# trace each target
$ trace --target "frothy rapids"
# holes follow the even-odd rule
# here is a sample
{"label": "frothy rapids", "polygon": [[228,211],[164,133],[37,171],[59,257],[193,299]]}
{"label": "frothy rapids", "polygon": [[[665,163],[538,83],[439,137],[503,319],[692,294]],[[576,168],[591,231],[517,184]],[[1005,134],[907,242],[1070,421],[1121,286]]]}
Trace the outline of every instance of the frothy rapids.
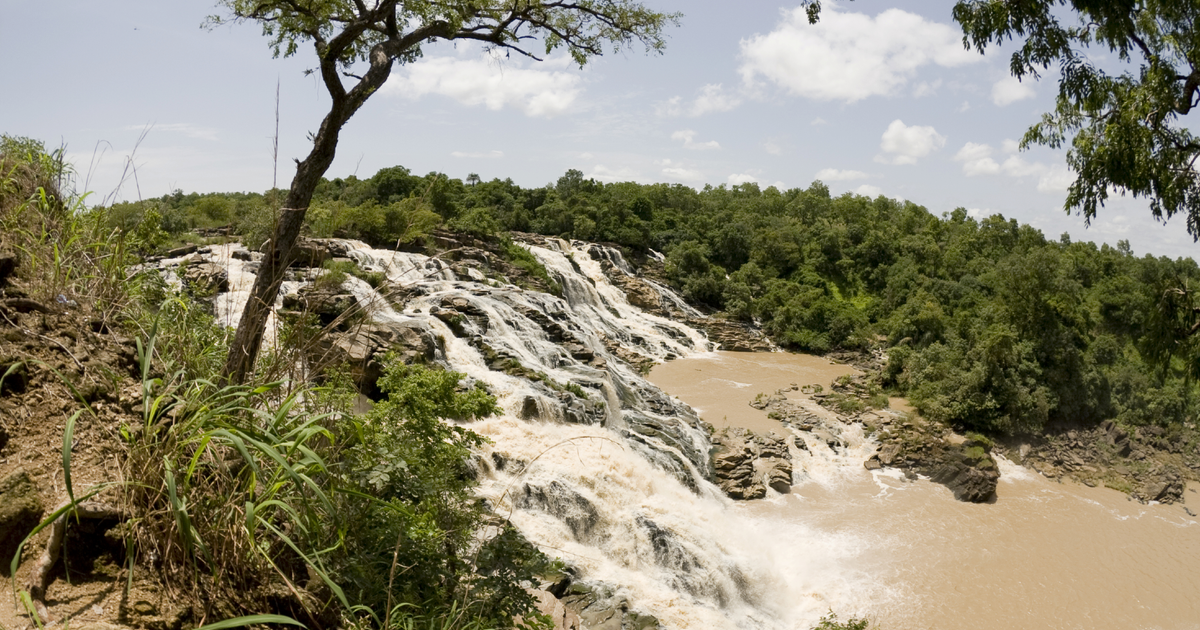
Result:
{"label": "frothy rapids", "polygon": [[[565,560],[582,582],[606,585],[638,612],[653,614],[668,628],[807,628],[831,608],[853,614],[861,601],[887,599],[889,593],[844,561],[862,553],[867,544],[855,535],[823,532],[759,514],[735,504],[710,483],[709,437],[694,411],[647,381],[631,363],[707,355],[716,349],[699,330],[634,308],[604,273],[632,273],[618,250],[593,244],[552,239],[525,245],[562,287],[562,297],[522,289],[490,278],[477,268],[457,266],[424,255],[375,249],[356,241],[326,240],[335,255],[353,259],[363,270],[387,274],[388,286],[404,288],[405,301],[395,304],[361,280],[348,276],[345,287],[368,309],[375,324],[417,328],[440,339],[435,360],[486,385],[503,408],[503,415],[471,425],[493,441],[481,455],[481,494],[547,554]],[[216,298],[216,314],[224,324],[235,325],[253,282],[253,264],[239,245],[222,245],[202,255],[227,270],[230,289]],[[678,295],[647,281],[673,309],[699,317]],[[280,297],[314,278],[317,272],[309,269],[285,284]],[[529,371],[495,370],[497,356]],[[168,269],[181,260],[165,260],[160,265]]]}

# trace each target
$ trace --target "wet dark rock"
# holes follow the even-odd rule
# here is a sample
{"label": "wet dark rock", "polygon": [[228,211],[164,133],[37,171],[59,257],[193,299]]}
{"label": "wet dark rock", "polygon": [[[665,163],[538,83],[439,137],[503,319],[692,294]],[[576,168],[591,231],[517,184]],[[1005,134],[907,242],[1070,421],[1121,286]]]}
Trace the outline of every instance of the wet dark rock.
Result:
{"label": "wet dark rock", "polygon": [[787,445],[783,438],[774,434],[764,435],[739,427],[720,429],[712,437],[713,449],[712,460],[717,484],[727,496],[737,500],[755,499],[765,497],[767,488],[786,493],[791,487],[793,467]]}
{"label": "wet dark rock", "polygon": [[244,261],[250,261],[254,258],[251,252],[247,250],[240,250],[235,250],[230,254],[232,259]]}
{"label": "wet dark rock", "polygon": [[614,590],[604,585],[575,582],[569,586],[560,601],[569,609],[578,614],[585,629],[590,630],[655,630],[661,627],[659,621],[651,615],[639,613],[633,610],[625,597],[614,595]]}
{"label": "wet dark rock", "polygon": [[9,566],[8,560],[13,557],[20,543],[39,523],[44,511],[44,506],[39,492],[28,473],[21,468],[0,479],[0,558],[5,559],[0,564],[0,575],[8,576]]}
{"label": "wet dark rock", "polygon": [[185,244],[185,245],[169,250],[163,253],[163,258],[177,258],[189,255],[197,252],[199,246],[195,244]]}
{"label": "wet dark rock", "polygon": [[224,268],[219,265],[210,262],[196,261],[188,265],[183,275],[183,282],[191,290],[202,295],[209,296],[229,290],[229,284],[228,275]]}
{"label": "wet dark rock", "polygon": [[564,522],[576,540],[583,541],[589,540],[600,521],[599,513],[589,500],[573,489],[554,479],[547,485],[524,484],[520,493],[515,498],[514,505],[520,509],[544,511]]}

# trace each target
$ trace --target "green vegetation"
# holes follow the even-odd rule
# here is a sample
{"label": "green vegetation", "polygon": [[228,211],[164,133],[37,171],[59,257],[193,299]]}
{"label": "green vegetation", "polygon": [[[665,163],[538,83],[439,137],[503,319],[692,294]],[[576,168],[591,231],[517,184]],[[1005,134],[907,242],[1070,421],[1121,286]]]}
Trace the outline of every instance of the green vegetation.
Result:
{"label": "green vegetation", "polygon": [[[105,491],[121,510],[89,507],[119,519],[128,561],[127,585],[180,593],[217,627],[273,623],[302,623],[309,627],[482,629],[512,627],[514,616],[522,615],[528,628],[546,627],[523,585],[557,568],[475,496],[470,457],[486,438],[449,420],[467,421],[496,413],[496,401],[482,389],[461,387],[462,375],[425,366],[408,366],[389,358],[379,385],[386,398],[362,416],[350,412],[356,396],[345,369],[330,369],[316,386],[296,380],[270,380],[294,367],[305,322],[280,330],[281,346],[244,385],[224,385],[219,379],[229,335],[190,291],[173,291],[156,272],[130,274],[140,255],[162,249],[186,226],[210,227],[235,215],[214,211],[236,195],[173,195],[143,203],[89,208],[71,190],[70,167],[36,141],[4,136],[0,145],[0,250],[18,253],[16,276],[7,279],[5,305],[71,321],[85,313],[93,330],[137,337],[140,378],[133,414],[106,416],[92,404],[127,384],[117,365],[78,366],[109,382],[93,385],[58,376],[83,406],[67,420],[63,438],[63,477],[73,501],[48,516],[37,531],[75,527],[58,519]],[[94,420],[114,418],[124,423],[100,431],[125,442],[120,482],[71,490],[75,422],[86,413]],[[232,229],[254,239],[255,214],[267,215],[261,197],[243,196],[252,207]],[[343,281],[348,273],[372,279],[355,266],[334,262],[325,272],[326,282]],[[35,588],[19,594],[36,621],[44,595]],[[14,362],[2,376],[10,379],[26,365]],[[35,560],[30,536],[23,559]],[[0,310],[7,319],[26,311]]]}

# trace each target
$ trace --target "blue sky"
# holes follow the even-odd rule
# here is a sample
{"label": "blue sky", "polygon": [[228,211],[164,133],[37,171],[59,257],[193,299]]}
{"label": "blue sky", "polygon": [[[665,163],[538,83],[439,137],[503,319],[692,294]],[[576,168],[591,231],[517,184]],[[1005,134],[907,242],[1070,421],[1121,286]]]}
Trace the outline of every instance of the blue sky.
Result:
{"label": "blue sky", "polygon": [[[754,181],[764,186],[803,187],[820,178],[834,191],[907,198],[939,214],[963,206],[979,216],[1000,213],[1034,225],[1054,239],[1066,231],[1073,239],[1112,243],[1128,238],[1137,254],[1192,256],[1196,248],[1180,220],[1156,224],[1143,201],[1115,197],[1090,227],[1061,209],[1071,177],[1061,153],[1039,148],[1019,153],[1014,143],[1053,103],[1056,75],[1052,70],[1039,82],[1017,83],[1008,76],[1008,50],[992,50],[985,56],[962,49],[960,32],[950,18],[951,2],[853,1],[827,5],[821,25],[809,26],[796,2],[750,0],[737,3],[646,0],[651,8],[685,13],[681,26],[670,30],[666,54],[646,56],[637,50],[598,58],[581,71],[558,54],[542,62],[488,56],[477,46],[444,44],[427,47],[424,59],[400,68],[345,129],[330,176],[369,176],[383,166],[404,165],[420,175],[435,170],[454,176],[510,177],[522,186],[542,186],[572,167],[603,181],[676,182],[696,187]],[[0,7],[0,55],[9,61],[0,72],[7,93],[0,101],[0,131],[64,145],[97,200],[146,198],[172,191],[259,191],[291,181],[293,158],[304,157],[308,132],[318,127],[327,99],[316,77],[304,75],[314,56],[307,47],[291,59],[274,59],[256,25],[248,24],[202,29],[205,17],[217,10],[209,0],[5,0]],[[277,84],[279,92],[279,162],[272,160]]]}

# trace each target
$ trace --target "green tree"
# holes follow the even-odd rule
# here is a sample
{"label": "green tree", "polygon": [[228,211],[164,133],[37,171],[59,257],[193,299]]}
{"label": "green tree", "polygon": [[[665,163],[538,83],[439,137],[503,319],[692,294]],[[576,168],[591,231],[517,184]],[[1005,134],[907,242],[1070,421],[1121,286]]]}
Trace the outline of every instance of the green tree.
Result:
{"label": "green tree", "polygon": [[[965,41],[982,52],[990,45],[1009,40],[1023,40],[1010,59],[1013,77],[1035,79],[1053,64],[1061,70],[1056,108],[1026,132],[1022,145],[1043,144],[1056,148],[1071,143],[1066,160],[1078,176],[1069,189],[1065,206],[1068,211],[1079,211],[1090,221],[1113,190],[1149,199],[1152,214],[1160,220],[1184,213],[1189,234],[1200,240],[1200,175],[1195,168],[1200,143],[1181,121],[1193,108],[1200,93],[1200,3],[1195,0],[1037,0],[1018,2],[999,0],[961,0],[953,9],[954,18],[963,28]],[[1100,58],[1113,53],[1123,63],[1102,68]],[[1071,12],[1062,12],[1057,6],[1066,5]]]}
{"label": "green tree", "polygon": [[665,46],[664,28],[678,22],[678,15],[653,12],[635,0],[586,0],[559,2],[553,0],[506,2],[491,0],[447,3],[412,0],[381,0],[369,3],[362,0],[218,0],[223,13],[209,18],[210,25],[251,21],[260,24],[276,56],[294,56],[302,46],[312,44],[317,60],[317,73],[331,99],[329,111],[312,138],[313,146],[307,157],[297,162],[297,170],[286,196],[270,249],[261,267],[229,351],[224,372],[230,382],[241,383],[253,367],[261,342],[267,317],[315,190],[334,158],[341,129],[387,81],[394,65],[412,62],[423,54],[423,45],[439,41],[475,40],[487,46],[539,60],[538,44],[546,54],[563,47],[580,67],[607,48],[618,51],[640,41],[648,51],[661,52]]}

